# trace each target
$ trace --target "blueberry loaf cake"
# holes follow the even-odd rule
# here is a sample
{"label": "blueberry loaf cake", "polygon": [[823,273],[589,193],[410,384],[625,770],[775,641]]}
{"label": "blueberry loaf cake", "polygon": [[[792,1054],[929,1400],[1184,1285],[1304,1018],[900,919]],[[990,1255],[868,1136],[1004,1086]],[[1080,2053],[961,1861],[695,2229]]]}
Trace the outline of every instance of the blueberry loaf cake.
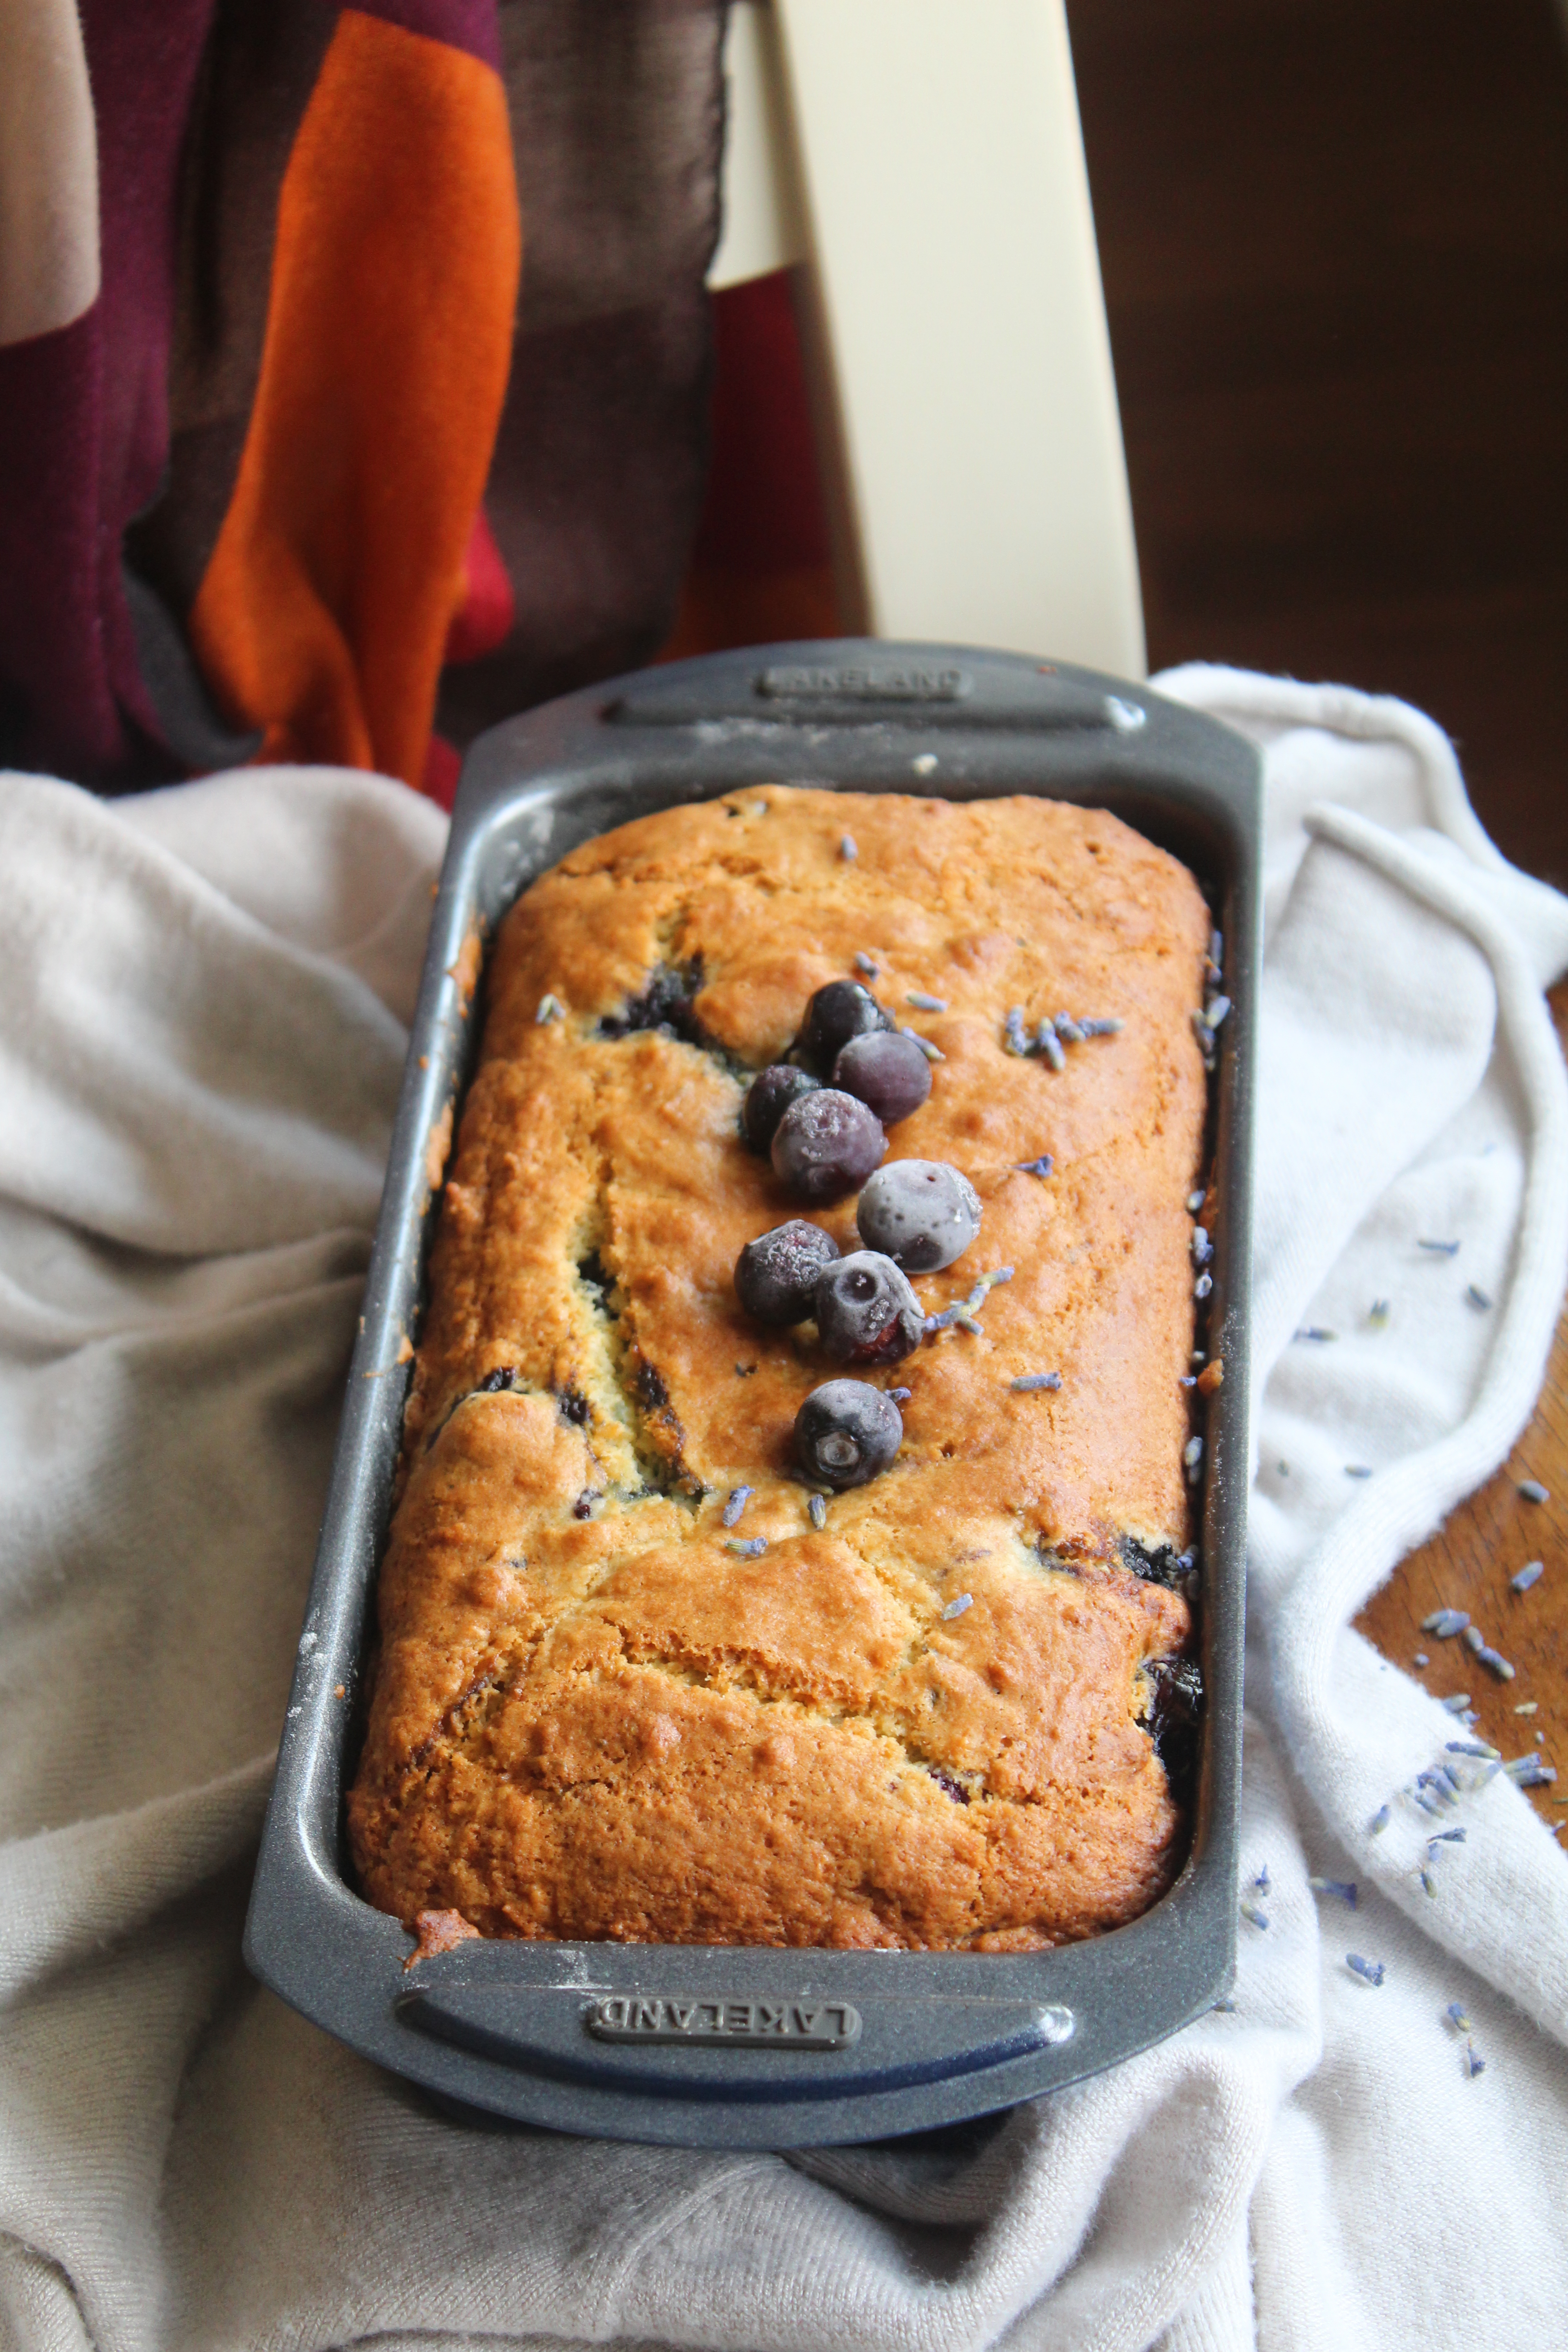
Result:
{"label": "blueberry loaf cake", "polygon": [[575,851],[521,896],[494,943],[480,1055],[442,1194],[379,1608],[364,1747],[347,1808],[354,1863],[368,1898],[408,1924],[443,1913],[457,1935],[977,1950],[1048,1947],[1131,1920],[1167,1887],[1184,1852],[1183,1752],[1199,1696],[1187,1590],[1197,1172],[1206,1106],[1203,1043],[1192,1019],[1210,966],[1209,913],[1188,871],[1110,814],[1029,798],[962,803],[771,787],[640,819]]}

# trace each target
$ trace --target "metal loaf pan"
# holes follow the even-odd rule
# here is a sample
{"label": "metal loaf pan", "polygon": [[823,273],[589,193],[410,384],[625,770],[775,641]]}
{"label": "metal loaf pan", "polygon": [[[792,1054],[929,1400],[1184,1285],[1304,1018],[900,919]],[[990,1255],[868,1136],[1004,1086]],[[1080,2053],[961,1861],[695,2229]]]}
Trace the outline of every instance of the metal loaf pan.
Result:
{"label": "metal loaf pan", "polygon": [[[1209,2007],[1233,1976],[1241,1723],[1253,1057],[1259,919],[1260,793],[1256,754],[1238,736],[1137,686],[1061,664],[955,648],[847,641],[750,649],[642,672],[555,702],[487,733],[467,758],[441,879],[313,1581],[247,1927],[248,1965],[286,2000],[356,2050],[465,2110],[585,2134],[673,2144],[777,2148],[863,2140],[952,2124],[1068,2084],[1156,2042]],[[1202,1503],[1201,1657],[1206,1690],[1191,1853],[1171,1893],[1134,1923],[1085,1943],[1036,1954],[984,1955],[472,1941],[406,1972],[407,1936],[349,1884],[342,1800],[356,1753],[360,1667],[383,1545],[432,1215],[431,1139],[461,1097],[479,1020],[458,959],[477,929],[484,940],[529,879],[583,841],[638,814],[770,780],[957,799],[1032,793],[1108,808],[1190,865],[1225,935],[1227,994],[1208,1138],[1220,1189],[1208,1340],[1232,1371],[1207,1411]]]}

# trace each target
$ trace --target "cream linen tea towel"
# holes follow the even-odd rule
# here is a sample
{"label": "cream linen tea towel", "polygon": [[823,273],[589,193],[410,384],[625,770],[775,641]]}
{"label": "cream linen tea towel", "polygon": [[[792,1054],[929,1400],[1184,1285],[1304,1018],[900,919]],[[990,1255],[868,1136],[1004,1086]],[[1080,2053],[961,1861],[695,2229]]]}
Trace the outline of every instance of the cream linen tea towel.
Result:
{"label": "cream linen tea towel", "polygon": [[[1568,2159],[1568,1866],[1507,1782],[1465,1801],[1468,1840],[1445,1854],[1436,1901],[1419,1892],[1420,1815],[1367,1839],[1371,1812],[1428,1762],[1453,1722],[1345,1627],[1397,1554],[1499,1459],[1532,1401],[1564,1276],[1565,1086],[1536,990],[1568,961],[1564,904],[1502,866],[1475,824],[1442,737],[1399,705],[1193,670],[1164,685],[1263,743],[1269,789],[1270,948],[1264,1002],[1257,1487],[1245,1851],[1249,1879],[1268,1869],[1267,1929],[1245,1927],[1235,2004],[1113,2074],[937,2142],[784,2159],[666,2151],[454,2126],[261,1993],[237,1958],[247,1880],[299,1629],[443,827],[402,789],[342,772],[258,770],[111,806],[37,778],[0,779],[0,2344],[54,2352],[606,2342],[745,2347],[1539,2347],[1555,2339],[1568,2274],[1550,2182]],[[1389,1329],[1316,1350],[1289,1345],[1302,1321],[1352,1331],[1371,1295],[1393,1296]],[[1489,2071],[1470,2081],[1440,2018],[1450,1999],[1466,2004]],[[1409,1244],[1436,1223],[1464,1235],[1460,1262],[1416,1265]],[[1308,1874],[1362,1881],[1354,1918],[1308,1891]],[[1376,1990],[1345,1969],[1347,1946],[1384,1962]],[[1462,1301],[1470,1278],[1498,1301],[1485,1318]]]}

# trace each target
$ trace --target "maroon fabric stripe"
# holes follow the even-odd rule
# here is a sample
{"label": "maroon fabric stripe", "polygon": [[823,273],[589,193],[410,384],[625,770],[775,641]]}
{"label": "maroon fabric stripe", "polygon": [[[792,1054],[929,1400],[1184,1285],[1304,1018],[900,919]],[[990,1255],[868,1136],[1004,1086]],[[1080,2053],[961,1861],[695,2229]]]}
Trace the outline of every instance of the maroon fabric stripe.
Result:
{"label": "maroon fabric stripe", "polygon": [[98,304],[66,328],[0,350],[0,762],[90,774],[121,758],[126,747],[99,625],[99,472],[102,320]]}
{"label": "maroon fabric stripe", "polygon": [[0,665],[7,756],[100,783],[144,782],[176,772],[157,744],[158,728],[142,677],[121,574],[121,543],[130,520],[157,495],[168,441],[167,370],[173,320],[176,237],[175,191],[181,145],[213,0],[79,0],[94,104],[99,166],[102,291],[92,310],[68,327],[0,352]]}
{"label": "maroon fabric stripe", "polygon": [[500,74],[502,67],[496,0],[352,0],[355,10],[468,52]]}

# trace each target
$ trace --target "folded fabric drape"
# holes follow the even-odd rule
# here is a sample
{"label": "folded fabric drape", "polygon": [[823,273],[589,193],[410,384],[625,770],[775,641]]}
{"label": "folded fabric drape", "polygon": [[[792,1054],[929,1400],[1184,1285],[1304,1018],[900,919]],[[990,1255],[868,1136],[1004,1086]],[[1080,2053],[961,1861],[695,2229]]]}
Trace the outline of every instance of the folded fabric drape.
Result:
{"label": "folded fabric drape", "polygon": [[710,341],[704,273],[718,234],[721,0],[9,0],[0,15],[0,756],[116,791],[272,755],[380,768],[449,800],[460,749],[477,730],[545,696],[646,659],[669,632],[701,488]]}
{"label": "folded fabric drape", "polygon": [[[1262,1005],[1257,1471],[1253,1497],[1243,1888],[1268,1926],[1243,1920],[1235,2001],[1129,2064],[984,2125],[914,2143],[779,2157],[695,2154],[458,2126],[324,2037],[247,1979],[237,1951],[247,1879],[287,1693],[443,830],[429,803],[346,770],[256,769],[114,804],[32,776],[0,793],[0,2332],[23,2347],[149,2352],[279,2346],[595,2343],[953,2352],[1002,2343],[1069,2352],[1335,2352],[1470,2344],[1529,2352],[1557,2339],[1568,2284],[1557,2191],[1568,2149],[1568,1864],[1518,1788],[1465,1766],[1450,1842],[1418,1879],[1433,1822],[1400,1792],[1446,1751],[1455,1719],[1349,1628],[1397,1556],[1500,1461],[1532,1402],[1568,1269],[1568,1092],[1539,987],[1568,966],[1568,904],[1501,864],[1470,815],[1448,745],[1404,706],[1221,671],[1183,671],[1163,690],[1235,722],[1264,747],[1270,923]],[[1473,2078],[1444,2011],[1459,2002],[1487,2071]],[[1334,1349],[1290,1344],[1306,1322],[1339,1330]],[[1415,1248],[1433,1231],[1461,1240],[1454,1261]],[[1358,1884],[1355,1911],[1311,1877]]]}

